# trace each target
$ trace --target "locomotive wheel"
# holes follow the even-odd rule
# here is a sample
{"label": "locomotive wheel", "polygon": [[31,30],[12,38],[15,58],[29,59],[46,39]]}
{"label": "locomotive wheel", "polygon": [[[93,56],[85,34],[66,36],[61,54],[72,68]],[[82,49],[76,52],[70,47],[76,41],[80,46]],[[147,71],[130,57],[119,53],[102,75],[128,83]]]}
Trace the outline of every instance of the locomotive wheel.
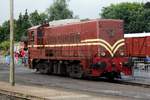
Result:
{"label": "locomotive wheel", "polygon": [[73,78],[82,78],[83,74],[82,66],[80,65],[73,65],[71,66],[70,67],[69,72],[69,76]]}
{"label": "locomotive wheel", "polygon": [[49,72],[49,68],[48,64],[44,63],[40,63],[37,65],[38,71],[42,74],[48,74]]}

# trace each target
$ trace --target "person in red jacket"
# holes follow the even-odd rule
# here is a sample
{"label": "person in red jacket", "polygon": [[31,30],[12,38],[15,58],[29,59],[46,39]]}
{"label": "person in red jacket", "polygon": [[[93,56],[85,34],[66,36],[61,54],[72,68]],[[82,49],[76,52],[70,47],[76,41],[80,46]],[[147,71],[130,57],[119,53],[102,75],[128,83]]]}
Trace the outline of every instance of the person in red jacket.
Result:
{"label": "person in red jacket", "polygon": [[20,56],[22,60],[22,64],[24,64],[24,58],[25,54],[24,49],[21,49],[20,52]]}

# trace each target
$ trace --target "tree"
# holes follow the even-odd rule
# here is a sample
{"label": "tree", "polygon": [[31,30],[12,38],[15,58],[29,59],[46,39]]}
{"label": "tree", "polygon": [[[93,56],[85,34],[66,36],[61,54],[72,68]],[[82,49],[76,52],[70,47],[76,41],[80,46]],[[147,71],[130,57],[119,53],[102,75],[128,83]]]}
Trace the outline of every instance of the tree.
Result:
{"label": "tree", "polygon": [[33,26],[38,25],[45,21],[47,19],[47,15],[44,13],[39,14],[37,10],[34,11],[34,12],[30,14],[29,18],[30,22]]}
{"label": "tree", "polygon": [[[23,16],[23,26],[22,26],[25,31],[30,27],[31,27],[30,20],[29,22],[29,17],[27,9],[26,8],[25,13]],[[26,31],[25,34],[22,35],[26,35]]]}
{"label": "tree", "polygon": [[9,21],[5,21],[0,28],[0,42],[4,41],[9,39],[9,32],[10,34],[9,30],[10,24],[9,26]]}
{"label": "tree", "polygon": [[23,16],[21,12],[19,15],[18,21],[17,19],[16,23],[15,32],[15,36],[14,36],[16,41],[20,41],[20,37],[23,35],[21,34],[25,32],[22,31],[24,31],[23,26]]}
{"label": "tree", "polygon": [[145,22],[145,30],[146,32],[150,32],[150,4],[149,2],[149,6],[146,7],[143,13],[144,18]]}
{"label": "tree", "polygon": [[10,46],[10,41],[8,40],[6,41],[4,41],[0,43],[0,49],[5,51],[9,51],[8,50]]}
{"label": "tree", "polygon": [[27,30],[30,26],[31,28],[31,24],[29,20],[29,17],[27,9],[26,8],[25,13],[23,16],[21,12],[17,21],[16,20],[15,31],[15,39],[16,41],[20,41],[22,37],[27,36]]}
{"label": "tree", "polygon": [[[68,9],[68,6],[67,1],[70,1],[68,0],[54,0],[54,1],[53,5],[48,8],[46,13],[40,13],[36,10],[33,12],[29,14],[28,13],[27,9],[26,9],[24,14],[20,13],[18,19],[14,21],[15,39],[15,41],[20,41],[22,37],[26,37],[27,35],[27,29],[31,27],[32,26],[38,25],[44,22],[46,21],[44,20],[50,20],[48,21],[55,20],[70,18],[73,18],[73,12]],[[9,39],[9,26],[10,28],[9,23],[9,21],[5,21],[2,25],[1,27],[0,25],[0,42],[1,42],[5,41]],[[78,16],[74,17],[74,18],[78,18],[76,17]]]}
{"label": "tree", "polygon": [[149,9],[150,9],[150,2],[146,2],[148,3],[145,3],[144,8]]}
{"label": "tree", "polygon": [[40,16],[41,22],[49,20],[48,19],[48,15],[45,13],[40,13]]}
{"label": "tree", "polygon": [[62,19],[73,18],[73,12],[72,11],[68,9],[68,5],[66,0],[54,0],[54,1],[53,5],[48,8],[47,11],[49,21]]}
{"label": "tree", "polygon": [[150,27],[149,29],[150,23],[150,11],[145,8],[149,8],[148,7],[144,8],[144,4],[142,3],[121,3],[119,4],[113,5],[113,4],[108,7],[103,8],[102,13],[100,15],[103,17],[101,18],[106,18],[106,19],[110,18],[115,19],[120,19],[124,20],[125,24],[125,33],[131,33],[142,32],[146,32],[150,31]]}

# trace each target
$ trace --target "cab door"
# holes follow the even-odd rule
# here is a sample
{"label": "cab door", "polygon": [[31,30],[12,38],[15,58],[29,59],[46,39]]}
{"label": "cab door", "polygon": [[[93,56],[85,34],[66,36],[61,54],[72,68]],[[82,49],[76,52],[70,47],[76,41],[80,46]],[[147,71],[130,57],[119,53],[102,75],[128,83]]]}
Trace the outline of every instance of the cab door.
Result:
{"label": "cab door", "polygon": [[34,46],[35,38],[35,31],[33,30],[31,31],[29,31],[28,40],[29,38],[28,42],[28,46],[29,44],[32,48]]}

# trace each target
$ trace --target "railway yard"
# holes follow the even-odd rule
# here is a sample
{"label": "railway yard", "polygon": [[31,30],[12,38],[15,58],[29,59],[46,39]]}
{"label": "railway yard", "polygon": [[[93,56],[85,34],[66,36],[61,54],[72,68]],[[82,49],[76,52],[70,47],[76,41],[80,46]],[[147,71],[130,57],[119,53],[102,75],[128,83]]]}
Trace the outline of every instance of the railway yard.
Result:
{"label": "railway yard", "polygon": [[[76,100],[110,100],[108,99],[115,100],[149,100],[150,96],[149,94],[150,92],[150,87],[148,84],[150,83],[150,79],[145,77],[143,78],[138,77],[134,79],[130,78],[124,78],[125,82],[121,81],[111,82],[104,79],[95,79],[97,80],[91,79],[74,79],[66,77],[50,75],[42,75],[21,65],[16,65],[16,85],[15,87],[11,87],[8,83],[9,69],[8,65],[4,64],[0,64],[0,89],[2,94],[7,94],[7,96],[1,95],[0,94],[0,98],[11,98],[13,97],[10,97],[15,95],[15,99],[7,99],[10,100],[21,100],[34,98],[35,99],[39,98],[39,100],[43,99],[58,100],[71,100],[69,99]],[[3,90],[7,90],[7,92],[5,91]],[[13,93],[10,92],[13,91]],[[141,85],[144,84],[146,85]],[[17,98],[20,97],[22,98]]]}
{"label": "railway yard", "polygon": [[[150,100],[150,16],[150,0],[119,0],[121,1],[113,0],[109,1],[105,0],[101,1],[95,0],[74,0],[48,0],[40,1],[24,0],[20,1],[10,0],[6,2],[3,2],[1,6],[3,11],[1,11],[2,18],[0,20],[0,100]],[[9,5],[9,17],[8,14],[8,7]],[[10,4],[6,6],[7,3],[11,3]]]}

